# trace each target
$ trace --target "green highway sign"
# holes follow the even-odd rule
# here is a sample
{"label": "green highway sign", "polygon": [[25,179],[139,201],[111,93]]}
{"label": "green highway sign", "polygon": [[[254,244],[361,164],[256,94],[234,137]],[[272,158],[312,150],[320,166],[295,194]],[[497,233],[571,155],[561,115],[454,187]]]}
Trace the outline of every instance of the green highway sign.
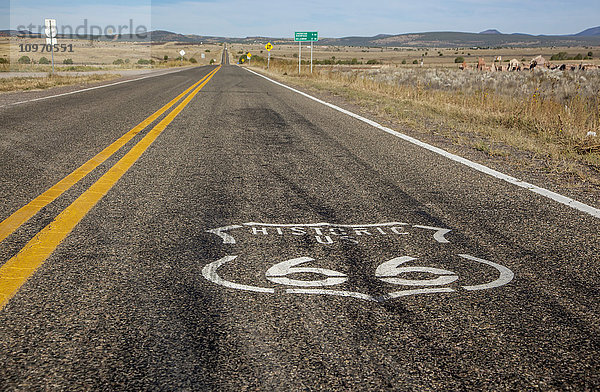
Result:
{"label": "green highway sign", "polygon": [[318,41],[318,32],[295,32],[295,41],[306,42]]}

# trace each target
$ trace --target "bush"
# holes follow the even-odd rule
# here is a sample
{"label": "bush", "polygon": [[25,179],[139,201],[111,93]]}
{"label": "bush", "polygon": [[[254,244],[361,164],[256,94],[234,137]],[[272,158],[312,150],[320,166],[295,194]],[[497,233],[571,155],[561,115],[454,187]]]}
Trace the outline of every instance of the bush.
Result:
{"label": "bush", "polygon": [[208,52],[206,53],[212,52],[208,49],[206,49],[205,52]]}
{"label": "bush", "polygon": [[458,57],[456,57],[454,61],[455,63],[459,63],[461,64],[465,61],[464,57],[460,56]]}
{"label": "bush", "polygon": [[29,64],[31,63],[31,59],[27,56],[23,56],[19,58],[18,61],[19,64]]}
{"label": "bush", "polygon": [[164,55],[163,60],[166,61],[167,61],[169,57],[167,56],[169,55]]}
{"label": "bush", "polygon": [[152,61],[151,60],[143,59],[139,59],[137,62],[137,64],[144,65],[148,65],[152,63]]}
{"label": "bush", "polygon": [[73,64],[73,60],[70,58],[63,60],[63,64],[71,65]]}
{"label": "bush", "polygon": [[0,58],[0,64],[8,64],[9,62],[10,61],[6,58]]}
{"label": "bush", "polygon": [[215,60],[213,59],[210,60],[210,65],[214,64],[215,62]]}
{"label": "bush", "polygon": [[574,58],[574,60],[583,60],[583,58],[582,54],[578,53],[580,54],[577,54]]}
{"label": "bush", "polygon": [[418,60],[415,59],[412,63],[413,64],[418,64]]}
{"label": "bush", "polygon": [[368,60],[366,64],[370,65],[374,65],[379,64],[381,63],[377,60],[373,59],[369,60]]}
{"label": "bush", "polygon": [[189,62],[194,64],[198,62],[197,61],[196,59],[192,57],[193,58],[190,58]]}
{"label": "bush", "polygon": [[45,57],[41,57],[39,61],[39,64],[50,64],[50,61]]}
{"label": "bush", "polygon": [[593,52],[589,51],[591,52],[588,52],[587,57],[591,58],[589,59],[593,58]]}
{"label": "bush", "polygon": [[125,63],[123,59],[117,59],[113,61],[113,65],[121,65]]}
{"label": "bush", "polygon": [[402,62],[402,64],[406,64],[407,63],[406,59],[403,59]]}
{"label": "bush", "polygon": [[553,61],[558,61],[567,60],[568,57],[567,52],[558,52],[560,53],[551,56],[550,60]]}

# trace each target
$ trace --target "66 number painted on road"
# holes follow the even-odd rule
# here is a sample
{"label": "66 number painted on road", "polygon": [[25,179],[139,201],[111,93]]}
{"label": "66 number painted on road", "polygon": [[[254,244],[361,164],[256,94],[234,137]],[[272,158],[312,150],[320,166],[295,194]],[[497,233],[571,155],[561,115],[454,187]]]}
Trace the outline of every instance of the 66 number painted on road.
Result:
{"label": "66 number painted on road", "polygon": [[[299,266],[316,260],[309,257],[301,257],[279,262],[267,269],[264,277],[272,283],[287,286],[283,292],[289,294],[310,294],[331,295],[356,298],[371,301],[382,302],[390,299],[420,294],[449,293],[457,291],[447,286],[459,280],[459,276],[451,271],[438,268],[418,266],[406,266],[406,264],[417,259],[409,256],[401,256],[386,261],[379,265],[374,272],[375,277],[388,284],[407,286],[412,288],[393,292],[377,297],[362,293],[335,289],[334,287],[346,283],[348,279],[347,275],[334,270],[316,267]],[[233,289],[265,293],[275,294],[275,289],[271,288],[246,285],[223,279],[218,273],[219,268],[236,260],[238,256],[227,256],[204,267],[202,273],[205,278],[214,283]],[[495,280],[477,285],[461,286],[463,290],[470,291],[487,290],[505,285],[514,279],[514,273],[506,267],[490,261],[465,254],[458,254],[462,259],[495,269],[500,274]],[[289,275],[304,273],[322,275],[323,279],[313,280],[302,280],[290,278]],[[433,275],[431,279],[408,279],[402,276],[410,273],[423,273]]]}

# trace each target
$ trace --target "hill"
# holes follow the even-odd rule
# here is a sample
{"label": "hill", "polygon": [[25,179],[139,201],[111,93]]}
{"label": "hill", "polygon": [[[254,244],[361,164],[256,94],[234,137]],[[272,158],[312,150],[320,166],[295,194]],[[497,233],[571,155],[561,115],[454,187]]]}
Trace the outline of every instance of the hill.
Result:
{"label": "hill", "polygon": [[575,36],[582,37],[600,37],[600,26],[596,27],[594,27],[583,31],[577,34],[575,34]]}
{"label": "hill", "polygon": [[489,29],[484,31],[483,31],[478,34],[502,34],[501,32],[495,29]]}

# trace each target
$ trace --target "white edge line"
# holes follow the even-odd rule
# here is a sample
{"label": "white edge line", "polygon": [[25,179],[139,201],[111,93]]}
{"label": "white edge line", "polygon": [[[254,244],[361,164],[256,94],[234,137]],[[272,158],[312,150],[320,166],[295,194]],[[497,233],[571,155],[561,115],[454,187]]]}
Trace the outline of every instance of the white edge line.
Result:
{"label": "white edge line", "polygon": [[60,94],[23,101],[1,105],[0,108],[6,107],[15,106],[27,103],[40,101],[79,93],[93,90],[108,87],[131,82],[137,81],[150,78],[162,76],[184,71],[193,68],[187,68],[183,69],[179,69],[174,71],[152,75],[149,75],[134,79],[126,80],[112,83],[104,85],[87,88],[83,89]]}
{"label": "white edge line", "polygon": [[319,99],[281,83],[249,69],[242,68],[271,82],[308,98],[370,125],[394,136],[438,154],[476,170],[530,191],[600,219],[600,209],[590,206],[549,190],[523,181],[495,170],[448,152],[444,150],[383,126],[378,123],[332,104]]}

